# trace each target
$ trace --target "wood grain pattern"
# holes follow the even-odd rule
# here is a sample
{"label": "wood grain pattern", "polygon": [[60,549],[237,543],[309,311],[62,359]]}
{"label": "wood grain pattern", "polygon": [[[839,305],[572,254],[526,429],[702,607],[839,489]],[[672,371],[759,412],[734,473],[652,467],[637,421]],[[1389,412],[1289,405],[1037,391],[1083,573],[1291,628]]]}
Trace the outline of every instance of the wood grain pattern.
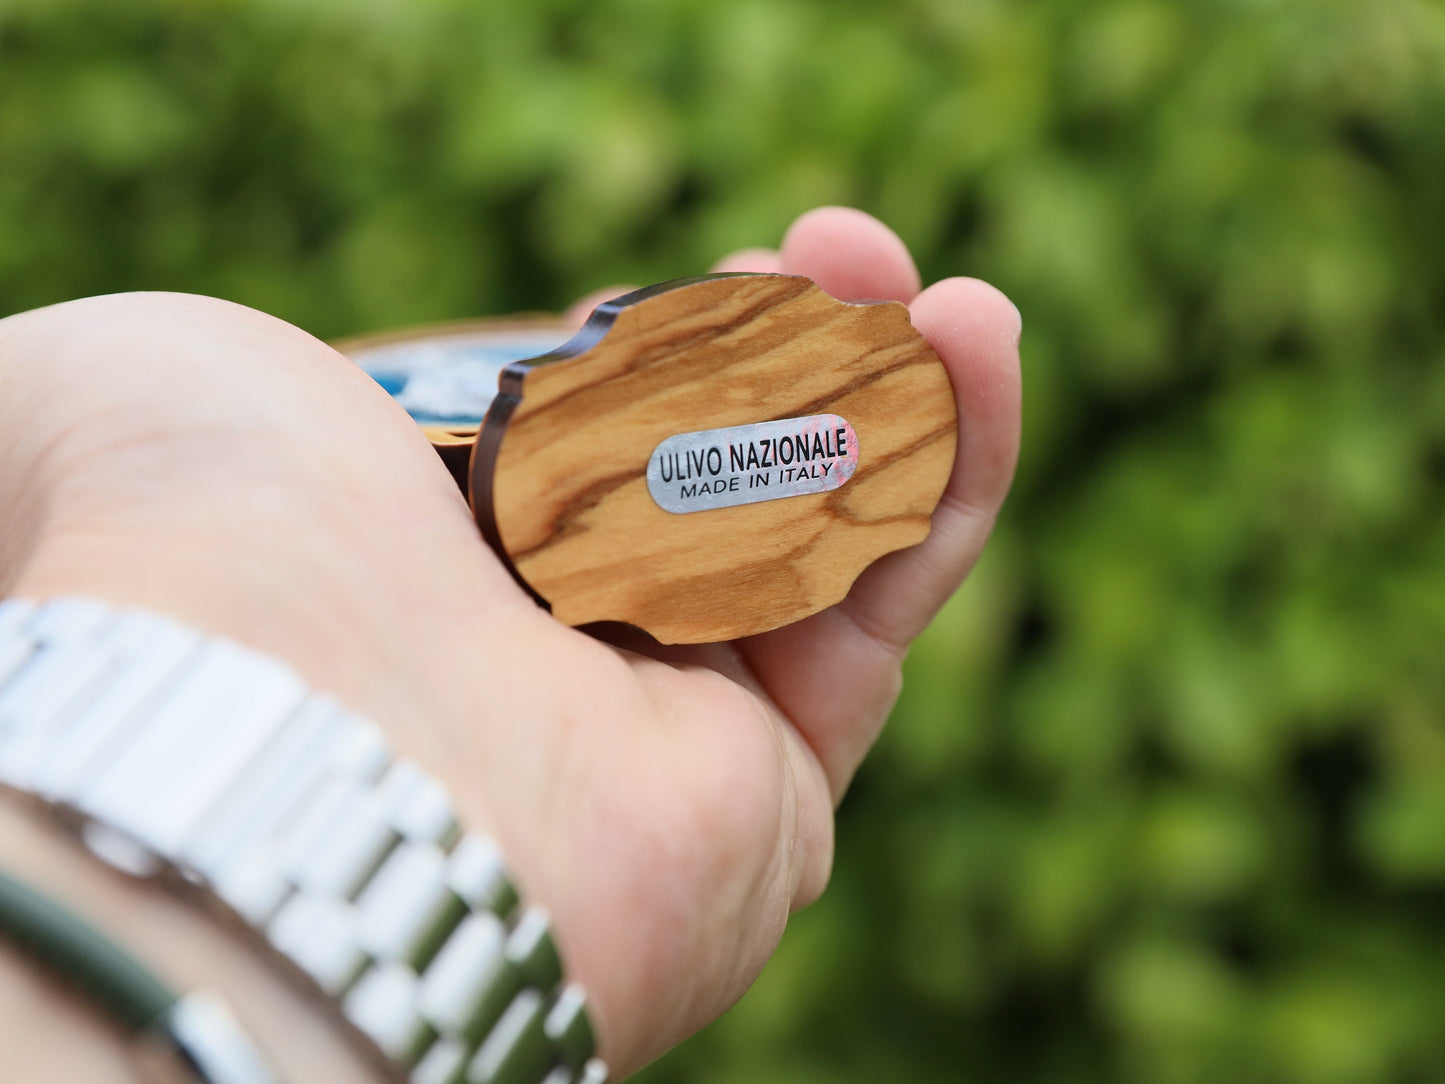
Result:
{"label": "wood grain pattern", "polygon": [[[842,599],[860,572],[881,555],[922,541],[952,468],[958,429],[948,372],[898,303],[847,304],[834,300],[807,279],[780,275],[710,276],[640,292],[600,308],[577,338],[546,359],[508,366],[471,460],[472,499],[480,527],[522,580],[565,622],[622,621],[641,627],[665,643],[706,642],[759,633],[808,616]],[[821,414],[839,414],[857,433],[859,461],[851,480],[831,491],[683,514],[664,511],[652,497],[645,478],[650,455],[662,440],[678,434]]]}

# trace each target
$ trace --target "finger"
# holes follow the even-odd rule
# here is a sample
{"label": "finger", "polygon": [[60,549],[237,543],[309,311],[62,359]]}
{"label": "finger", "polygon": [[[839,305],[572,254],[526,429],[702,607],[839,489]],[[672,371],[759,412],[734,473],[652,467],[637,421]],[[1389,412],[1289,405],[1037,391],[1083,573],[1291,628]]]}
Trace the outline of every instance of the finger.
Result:
{"label": "finger", "polygon": [[831,295],[843,300],[894,300],[910,303],[920,290],[920,276],[906,246],[891,229],[867,213],[847,207],[823,207],[803,214],[789,229],[780,248],[784,273],[807,275]]}
{"label": "finger", "polygon": [[782,256],[777,250],[762,248],[749,248],[732,253],[716,262],[712,268],[713,273],[745,272],[771,274],[782,272]]}
{"label": "finger", "polygon": [[568,307],[564,314],[564,321],[573,328],[581,328],[596,307],[606,302],[631,292],[638,288],[630,285],[615,285],[592,291]]}
{"label": "finger", "polygon": [[899,665],[907,645],[955,589],[977,559],[1011,481],[1019,445],[1020,381],[1017,350],[1020,328],[1018,312],[1001,292],[975,279],[950,279],[928,288],[910,307],[915,326],[932,342],[951,375],[961,420],[960,439],[954,468],[928,538],[920,545],[882,558],[863,573],[844,602],[805,621],[743,642],[741,647],[758,678],[815,749],[838,798],[888,715],[899,687]]}
{"label": "finger", "polygon": [[902,650],[924,628],[973,567],[1011,484],[1019,451],[1021,403],[1021,379],[1017,352],[1022,321],[1016,308],[998,289],[977,280],[958,278],[938,283],[920,296],[909,309],[914,325],[934,346],[951,373],[960,419],[960,438],[953,471],[933,520],[930,536],[918,546],[885,557],[864,573],[843,605],[854,618]]}

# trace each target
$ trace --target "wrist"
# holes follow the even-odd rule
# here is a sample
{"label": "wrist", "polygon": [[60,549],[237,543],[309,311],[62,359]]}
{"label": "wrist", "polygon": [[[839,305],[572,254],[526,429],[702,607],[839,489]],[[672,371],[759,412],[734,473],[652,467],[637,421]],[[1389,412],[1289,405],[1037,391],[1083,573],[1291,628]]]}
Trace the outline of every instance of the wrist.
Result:
{"label": "wrist", "polygon": [[305,687],[292,668],[152,614],[112,609],[89,599],[66,599],[37,607],[19,600],[0,606],[0,781],[77,817],[90,847],[124,868],[180,875],[271,945],[262,955],[278,956],[330,999],[373,1050],[399,1070],[422,1062],[419,1080],[450,1080],[463,1068],[480,1082],[519,1081],[533,1069],[550,1081],[599,1080],[600,1063],[586,1065],[595,1048],[585,997],[565,979],[547,911],[519,899],[494,842],[459,826],[456,807],[444,787],[413,762],[395,758],[377,727]]}
{"label": "wrist", "polygon": [[[383,1078],[321,1004],[283,979],[242,937],[190,900],[108,869],[30,805],[7,795],[0,798],[0,868],[56,900],[133,953],[178,990],[209,990],[223,996],[284,1080],[335,1079],[382,1082]],[[11,1027],[6,1044],[0,1044],[0,1079],[132,1080],[137,1048],[85,1001],[0,943],[0,1003],[24,1009],[35,1028]]]}

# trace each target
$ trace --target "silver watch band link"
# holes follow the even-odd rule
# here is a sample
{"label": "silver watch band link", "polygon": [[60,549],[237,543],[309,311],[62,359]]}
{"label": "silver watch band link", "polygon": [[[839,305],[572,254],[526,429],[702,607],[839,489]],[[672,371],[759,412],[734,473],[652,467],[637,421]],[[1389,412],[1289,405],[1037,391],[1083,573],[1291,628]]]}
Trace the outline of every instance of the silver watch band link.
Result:
{"label": "silver watch band link", "polygon": [[0,784],[38,798],[77,819],[92,851],[138,875],[171,870],[208,889],[338,1004],[348,1021],[414,1084],[604,1084],[607,1069],[597,1060],[583,991],[565,982],[546,912],[520,903],[496,844],[459,826],[446,789],[412,762],[393,758],[377,726],[308,688],[290,666],[229,641],[204,636],[168,618],[71,597],[40,603],[0,600]]}

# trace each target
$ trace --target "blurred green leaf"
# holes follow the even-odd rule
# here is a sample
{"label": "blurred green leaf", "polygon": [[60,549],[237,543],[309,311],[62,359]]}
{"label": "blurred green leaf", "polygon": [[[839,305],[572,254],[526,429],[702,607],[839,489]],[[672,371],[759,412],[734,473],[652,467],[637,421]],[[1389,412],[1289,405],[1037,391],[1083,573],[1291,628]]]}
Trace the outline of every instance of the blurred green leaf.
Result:
{"label": "blurred green leaf", "polygon": [[730,248],[775,244],[795,214],[818,202],[852,202],[887,217],[914,250],[925,278],[975,274],[1008,289],[1024,314],[1026,442],[1016,491],[978,572],[910,654],[904,700],[840,812],[838,865],[829,894],[799,917],[754,991],[716,1026],[642,1074],[650,1082],[918,1080],[1338,1084],[1445,1079],[1438,1006],[1445,1002],[1445,513],[1445,8],[1433,0],[1095,0],[707,1],[685,5],[649,0],[207,0],[14,0],[0,7],[0,314],[100,291],[164,288],[208,292],[262,308],[324,336],[468,315],[559,308],[588,288],[697,273]]}

